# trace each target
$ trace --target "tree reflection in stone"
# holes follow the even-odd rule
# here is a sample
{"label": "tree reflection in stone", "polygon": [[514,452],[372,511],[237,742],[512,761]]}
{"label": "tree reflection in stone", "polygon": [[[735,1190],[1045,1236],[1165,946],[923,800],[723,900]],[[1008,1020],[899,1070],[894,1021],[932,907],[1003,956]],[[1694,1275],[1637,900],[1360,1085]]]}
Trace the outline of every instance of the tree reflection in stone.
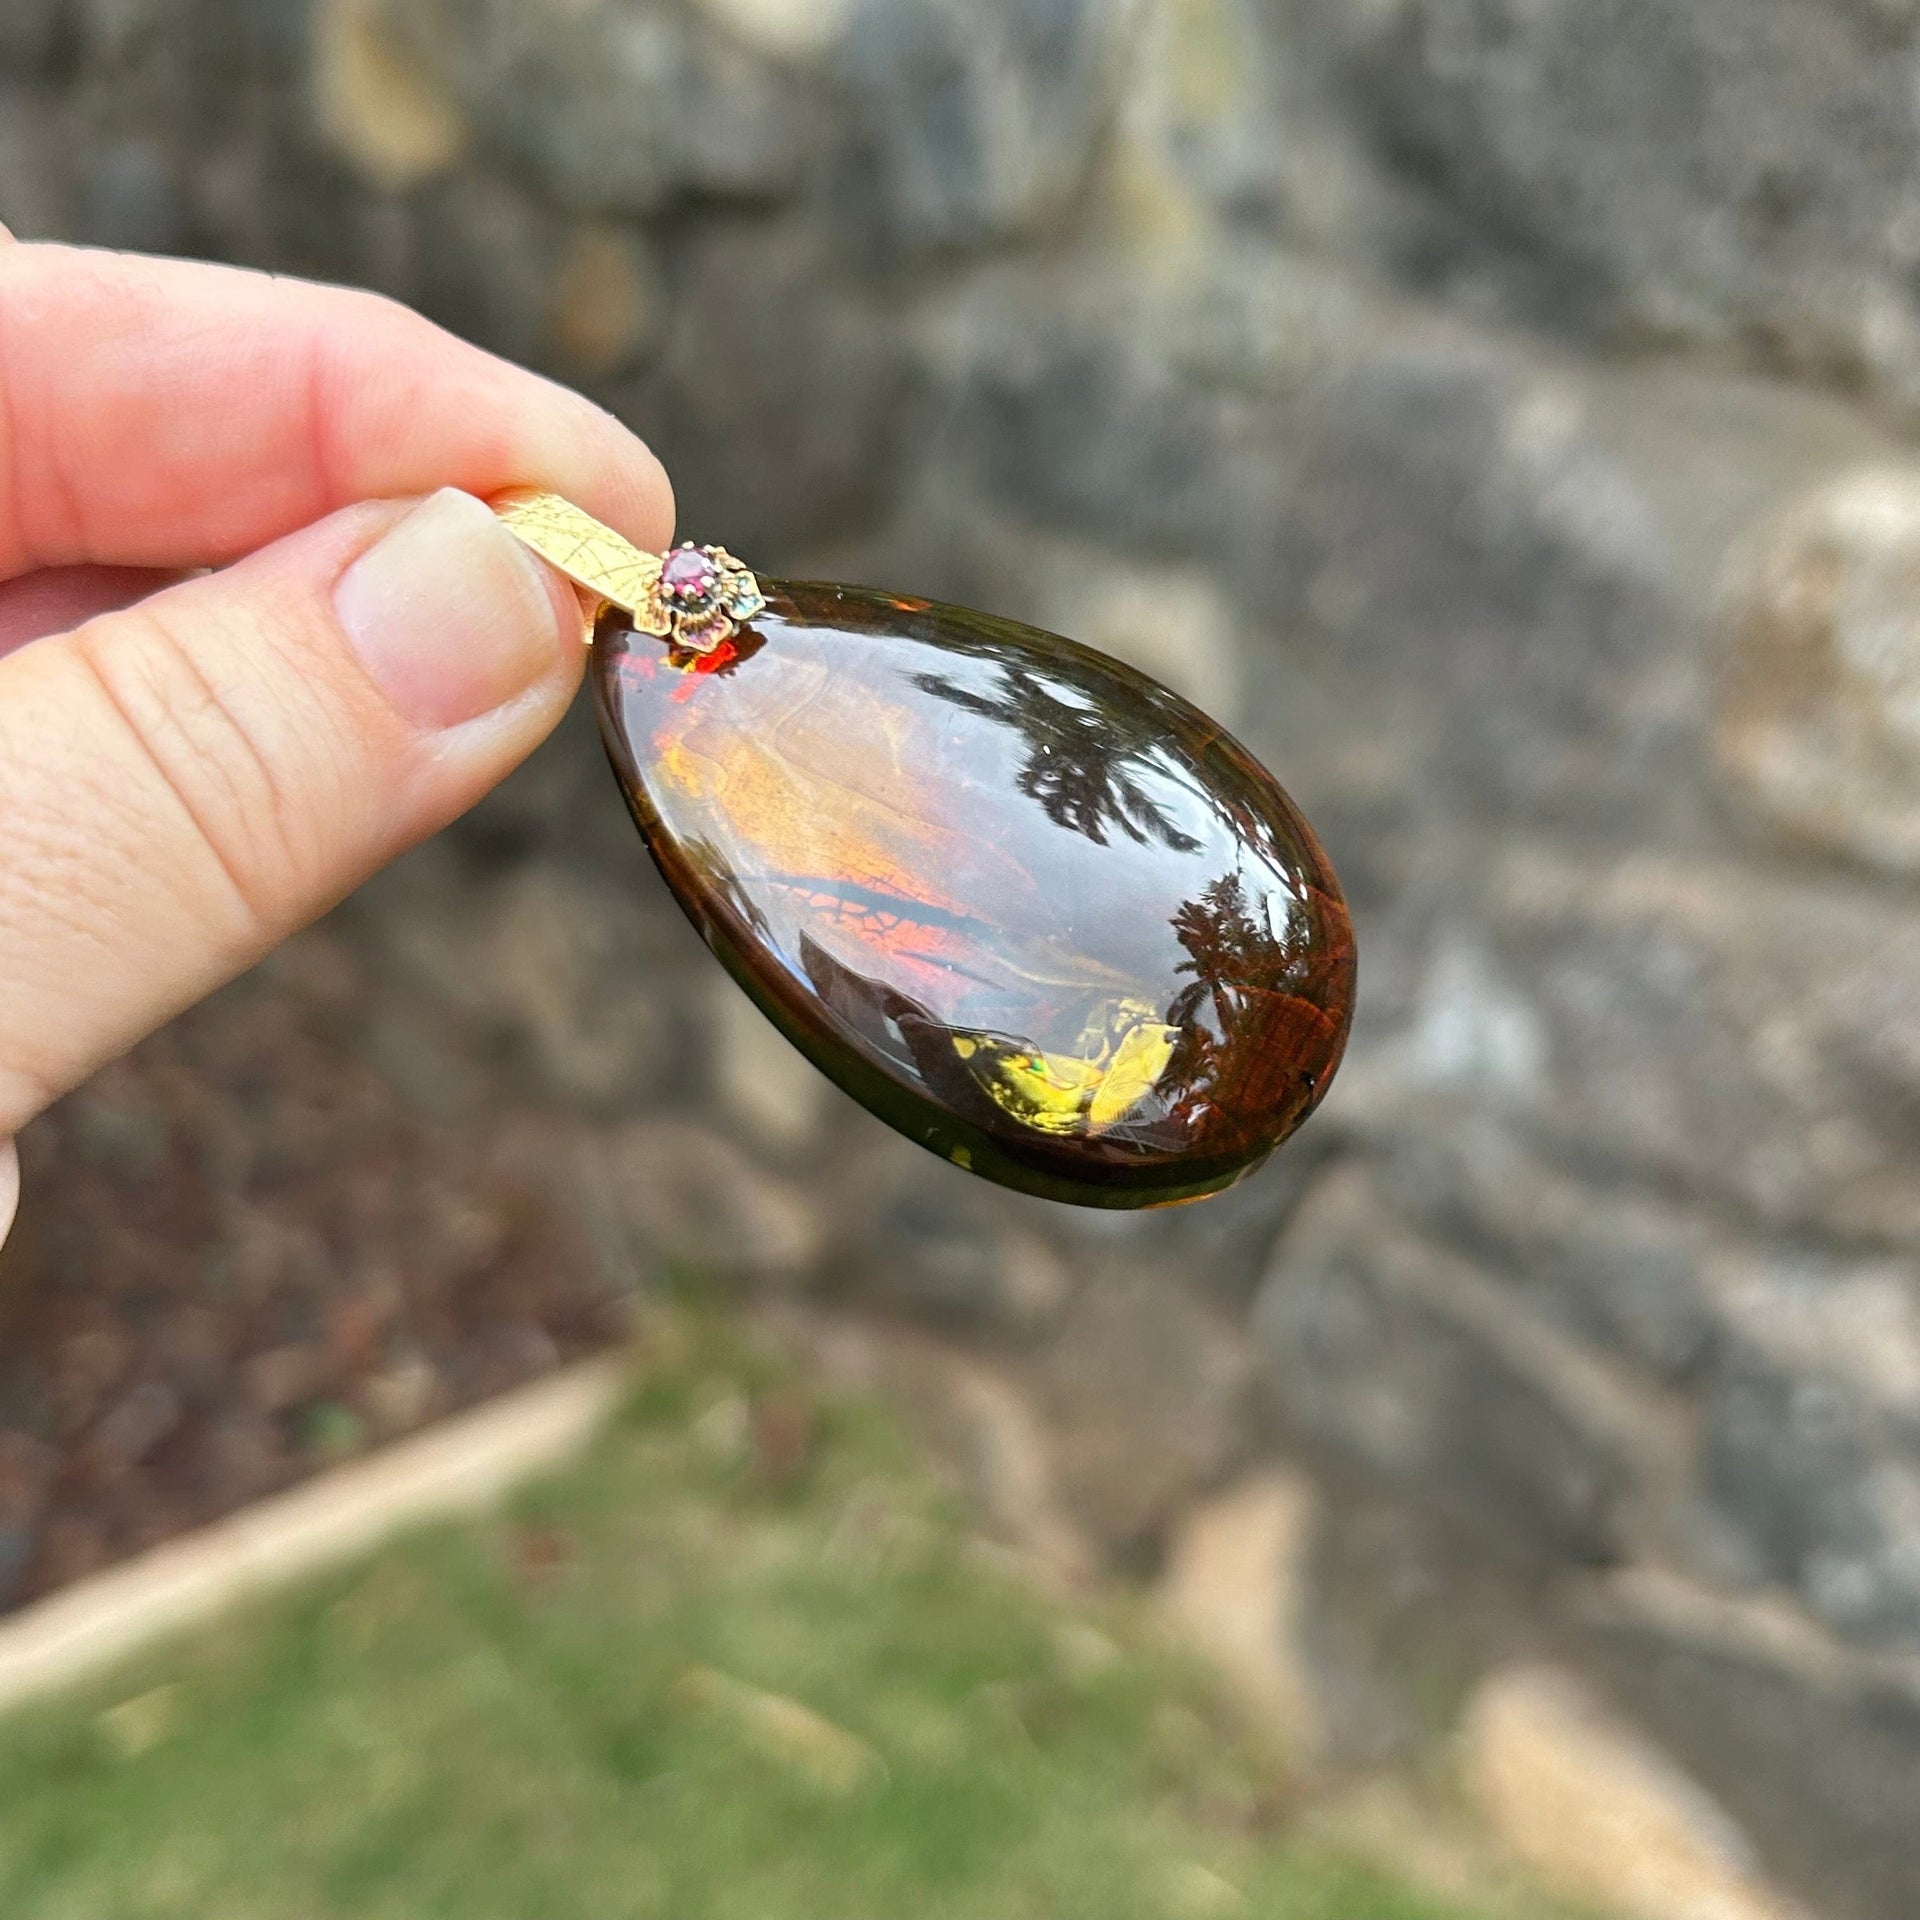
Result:
{"label": "tree reflection in stone", "polygon": [[[1300,1061],[1328,1045],[1343,1023],[1339,1017],[1295,990],[1313,971],[1314,915],[1289,908],[1282,931],[1266,905],[1251,907],[1243,874],[1237,870],[1210,883],[1196,900],[1184,902],[1171,918],[1174,931],[1188,958],[1175,969],[1195,977],[1168,1005],[1165,1022],[1182,1033],[1168,1077],[1182,1088],[1183,1113],[1190,1119],[1202,1104],[1232,1111],[1266,1112],[1305,1105],[1316,1093],[1320,1076],[1300,1074]],[[1247,1044],[1257,1031],[1263,1044]]]}
{"label": "tree reflection in stone", "polygon": [[1161,728],[1151,708],[1124,712],[1111,703],[1074,702],[1061,698],[1056,677],[1043,677],[1021,662],[998,661],[999,691],[989,696],[935,673],[914,676],[919,688],[981,717],[1000,722],[1022,736],[1028,756],[1015,784],[1057,824],[1104,846],[1113,827],[1141,845],[1153,838],[1175,852],[1195,852],[1201,843],[1181,829],[1136,776],[1149,768],[1167,777],[1179,777],[1160,751]]}

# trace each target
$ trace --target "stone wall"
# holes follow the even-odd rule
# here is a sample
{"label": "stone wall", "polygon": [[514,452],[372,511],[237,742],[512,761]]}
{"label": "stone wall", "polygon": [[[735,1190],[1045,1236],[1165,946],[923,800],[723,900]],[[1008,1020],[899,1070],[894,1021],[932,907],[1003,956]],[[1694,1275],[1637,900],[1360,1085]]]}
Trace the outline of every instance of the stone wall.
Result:
{"label": "stone wall", "polygon": [[1833,1920],[1901,1920],[1920,1909],[1920,471],[1901,445],[1920,404],[1920,10],[1908,0],[249,0],[9,0],[0,15],[0,215],[23,232],[201,254],[374,285],[590,391],[644,430],[677,476],[685,526],[781,573],[816,571],[965,600],[1072,632],[1169,678],[1244,734],[1319,824],[1357,909],[1364,1005],[1344,1078],[1306,1135],[1240,1193],[1168,1218],[1079,1217],[991,1192],[892,1140],[786,1055],[706,962],[643,866],[580,727],[481,814],[356,901],[324,934],[370,981],[353,1040],[426,1115],[513,1102],[552,1113],[647,1253],[870,1319],[865,1365],[899,1374],[1014,1529],[1068,1558],[1171,1573],[1224,1490],[1282,1469],[1312,1515],[1271,1634],[1326,1766],[1556,1722],[1516,1669],[1569,1672],[1741,1828],[1773,1877]]}

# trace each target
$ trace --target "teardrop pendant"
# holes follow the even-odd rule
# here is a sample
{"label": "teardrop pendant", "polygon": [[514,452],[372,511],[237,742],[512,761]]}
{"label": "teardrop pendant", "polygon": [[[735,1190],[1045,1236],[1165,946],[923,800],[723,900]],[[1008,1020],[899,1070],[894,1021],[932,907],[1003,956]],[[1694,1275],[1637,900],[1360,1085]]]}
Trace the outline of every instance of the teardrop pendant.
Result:
{"label": "teardrop pendant", "polygon": [[[717,956],[791,1043],[869,1110],[953,1163],[1011,1187],[1082,1205],[1125,1208],[1169,1204],[1222,1190],[1258,1164],[1313,1111],[1339,1063],[1351,1015],[1355,953],[1338,884],[1310,829],[1270,774],[1203,714],[1152,680],[1068,640],[977,612],[843,585],[760,581],[718,548],[644,557],[551,495],[497,503],[520,535],[607,603],[596,622],[591,677],[603,738],[633,816],[676,898]],[[625,552],[581,548],[586,528]]]}

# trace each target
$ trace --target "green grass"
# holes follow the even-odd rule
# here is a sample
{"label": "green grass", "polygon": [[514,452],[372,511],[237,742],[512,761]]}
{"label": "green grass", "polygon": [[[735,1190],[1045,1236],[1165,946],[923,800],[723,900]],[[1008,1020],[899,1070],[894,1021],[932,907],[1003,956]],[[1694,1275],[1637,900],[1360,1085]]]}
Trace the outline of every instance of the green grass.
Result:
{"label": "green grass", "polygon": [[[727,1337],[684,1332],[593,1456],[497,1520],[436,1529],[327,1584],[152,1657],[108,1687],[0,1725],[0,1913],[8,1920],[573,1920],[1201,1920],[1238,1913],[1292,1920],[1480,1920],[1298,1838],[1284,1764],[1245,1732],[1216,1688],[1121,1609],[1094,1618],[1045,1599],[985,1553],[885,1420],[858,1402],[811,1409],[772,1366]],[[788,1437],[755,1444],[755,1414]]]}

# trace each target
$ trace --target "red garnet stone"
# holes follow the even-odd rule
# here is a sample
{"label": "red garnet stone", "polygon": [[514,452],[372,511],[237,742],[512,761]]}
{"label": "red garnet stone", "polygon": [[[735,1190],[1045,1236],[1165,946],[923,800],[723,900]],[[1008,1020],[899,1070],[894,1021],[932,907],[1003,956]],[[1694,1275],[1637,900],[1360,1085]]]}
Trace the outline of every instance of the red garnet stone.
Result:
{"label": "red garnet stone", "polygon": [[673,550],[665,557],[660,580],[668,598],[684,602],[703,601],[712,595],[718,580],[718,570],[707,555],[692,547],[682,547]]}

